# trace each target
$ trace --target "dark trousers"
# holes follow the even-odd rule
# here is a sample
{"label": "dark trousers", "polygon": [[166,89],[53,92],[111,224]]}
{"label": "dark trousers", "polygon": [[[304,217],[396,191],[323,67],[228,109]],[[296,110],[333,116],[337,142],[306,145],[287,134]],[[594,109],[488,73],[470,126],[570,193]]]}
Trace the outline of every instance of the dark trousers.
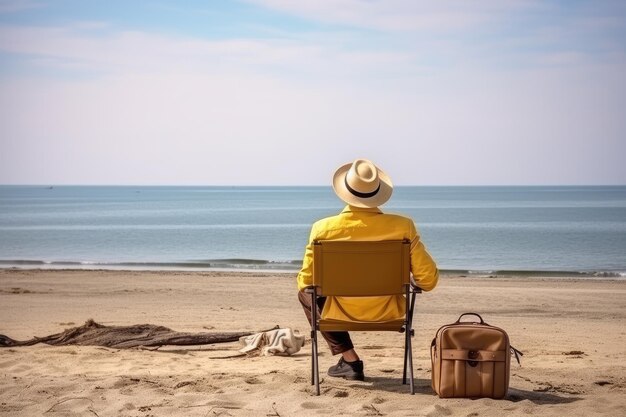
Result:
{"label": "dark trousers", "polygon": [[[328,344],[333,355],[335,355],[349,350],[354,348],[348,332],[343,331],[323,332],[322,330],[321,334]],[[306,316],[310,324],[312,322],[311,309],[311,305],[312,299],[311,294],[305,294],[304,292],[298,291],[298,298],[304,310]],[[320,315],[326,299],[324,296],[317,299],[317,315]]]}

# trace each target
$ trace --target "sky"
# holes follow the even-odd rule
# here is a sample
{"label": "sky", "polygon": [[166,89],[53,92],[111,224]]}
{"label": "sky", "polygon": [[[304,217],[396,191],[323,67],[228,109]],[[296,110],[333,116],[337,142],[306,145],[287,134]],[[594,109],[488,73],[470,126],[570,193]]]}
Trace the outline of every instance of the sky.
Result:
{"label": "sky", "polygon": [[553,185],[626,184],[626,5],[625,1],[443,0],[248,0],[236,1],[0,0],[0,184],[262,185],[329,185],[336,167],[359,158],[369,158],[389,174],[396,185]]}

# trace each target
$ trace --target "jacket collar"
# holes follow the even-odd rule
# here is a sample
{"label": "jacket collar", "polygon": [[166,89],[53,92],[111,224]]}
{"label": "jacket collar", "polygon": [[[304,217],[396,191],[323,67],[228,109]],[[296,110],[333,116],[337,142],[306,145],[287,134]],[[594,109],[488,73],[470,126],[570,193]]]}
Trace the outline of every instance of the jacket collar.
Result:
{"label": "jacket collar", "polygon": [[370,208],[364,208],[347,205],[342,211],[341,213],[354,213],[361,212],[372,213],[376,213],[381,214],[382,212],[378,207]]}

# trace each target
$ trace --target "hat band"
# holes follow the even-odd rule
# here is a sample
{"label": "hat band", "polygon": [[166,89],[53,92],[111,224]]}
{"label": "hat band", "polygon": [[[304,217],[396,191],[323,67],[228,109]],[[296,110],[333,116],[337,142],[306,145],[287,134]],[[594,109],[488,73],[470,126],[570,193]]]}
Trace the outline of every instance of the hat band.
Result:
{"label": "hat band", "polygon": [[348,176],[344,177],[344,182],[346,187],[350,193],[357,197],[362,198],[369,198],[374,196],[379,192],[380,188],[380,181],[377,188],[377,189],[371,192],[367,193],[362,193],[353,189],[348,183],[347,181],[347,177]]}

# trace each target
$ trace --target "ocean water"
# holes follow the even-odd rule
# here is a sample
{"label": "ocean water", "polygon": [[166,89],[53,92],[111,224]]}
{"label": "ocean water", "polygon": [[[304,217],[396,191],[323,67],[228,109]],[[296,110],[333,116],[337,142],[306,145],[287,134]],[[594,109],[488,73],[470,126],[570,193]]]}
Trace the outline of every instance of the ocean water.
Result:
{"label": "ocean water", "polygon": [[[227,268],[274,269],[298,270],[311,225],[315,220],[340,212],[343,205],[329,187],[250,187],[42,186],[0,186],[0,267],[80,267],[185,269]],[[414,219],[427,247],[442,269],[466,271],[572,271],[589,275],[626,276],[626,186],[547,187],[397,187],[390,202],[381,208],[385,211],[407,215]]]}

